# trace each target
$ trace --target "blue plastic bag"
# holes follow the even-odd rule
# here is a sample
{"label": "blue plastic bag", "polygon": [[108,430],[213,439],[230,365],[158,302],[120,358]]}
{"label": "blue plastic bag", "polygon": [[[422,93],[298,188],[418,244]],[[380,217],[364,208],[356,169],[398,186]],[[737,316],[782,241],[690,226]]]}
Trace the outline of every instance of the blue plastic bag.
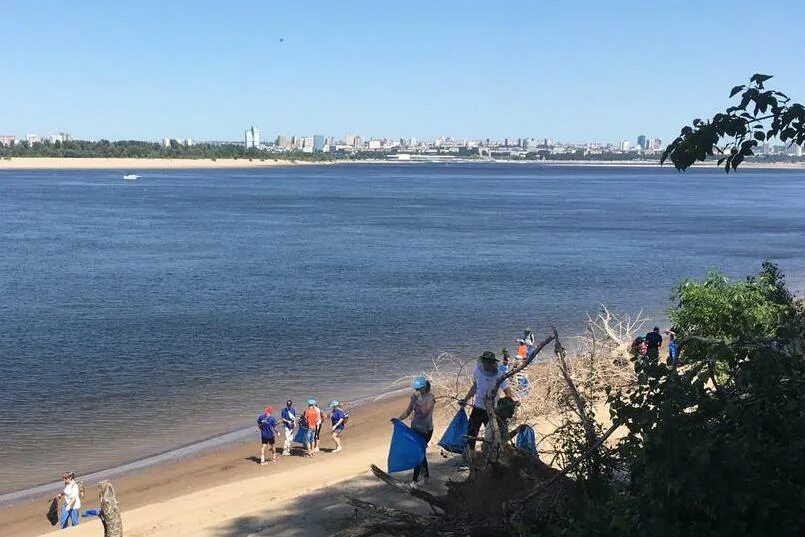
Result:
{"label": "blue plastic bag", "polygon": [[412,469],[416,467],[424,460],[427,444],[424,438],[418,434],[398,419],[393,419],[393,433],[390,445],[388,460],[388,473],[398,472]]}
{"label": "blue plastic bag", "polygon": [[302,444],[306,444],[306,437],[307,429],[302,427],[298,427],[292,439],[293,442]]}
{"label": "blue plastic bag", "polygon": [[527,425],[522,425],[516,437],[515,444],[517,448],[528,452],[537,456],[536,437],[533,428]]}
{"label": "blue plastic bag", "polygon": [[468,424],[469,420],[463,408],[460,407],[438,444],[441,448],[453,453],[463,453],[467,444]]}
{"label": "blue plastic bag", "polygon": [[530,393],[531,386],[529,380],[527,376],[523,374],[518,375],[517,382],[517,386],[516,390],[519,398],[527,397]]}

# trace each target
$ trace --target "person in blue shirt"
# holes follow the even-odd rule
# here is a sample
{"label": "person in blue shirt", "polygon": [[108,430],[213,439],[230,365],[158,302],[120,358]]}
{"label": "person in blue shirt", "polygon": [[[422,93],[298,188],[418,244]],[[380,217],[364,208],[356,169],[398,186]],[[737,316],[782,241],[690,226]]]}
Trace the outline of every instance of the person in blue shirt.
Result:
{"label": "person in blue shirt", "polygon": [[331,412],[330,416],[332,427],[332,437],[336,447],[331,453],[339,453],[342,449],[342,445],[340,437],[344,430],[348,416],[341,407],[339,401],[333,400],[330,404]]}
{"label": "person in blue shirt", "polygon": [[676,368],[678,364],[679,351],[678,350],[678,345],[675,338],[675,333],[672,331],[666,331],[669,337],[668,350],[668,356],[667,365],[673,368]]}
{"label": "person in blue shirt", "polygon": [[282,454],[284,456],[290,455],[291,451],[291,444],[296,423],[297,418],[295,409],[291,400],[288,400],[285,407],[282,409],[281,413],[282,423],[284,431],[284,442]]}
{"label": "person in blue shirt", "polygon": [[261,433],[261,448],[260,465],[266,465],[265,454],[266,445],[270,445],[272,454],[271,463],[277,462],[277,457],[275,447],[276,428],[277,424],[276,420],[272,415],[274,409],[270,405],[265,408],[265,413],[261,415],[257,418],[257,426]]}

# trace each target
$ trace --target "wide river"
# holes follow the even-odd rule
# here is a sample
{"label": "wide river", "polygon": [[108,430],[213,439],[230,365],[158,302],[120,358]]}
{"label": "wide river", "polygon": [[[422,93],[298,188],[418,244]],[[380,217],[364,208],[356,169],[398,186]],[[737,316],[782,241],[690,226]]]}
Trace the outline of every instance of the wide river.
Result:
{"label": "wide river", "polygon": [[395,379],[423,370],[441,350],[467,357],[508,345],[529,325],[541,336],[552,323],[569,337],[583,331],[585,315],[603,302],[619,312],[643,311],[662,325],[673,285],[686,277],[701,277],[713,266],[739,278],[758,270],[766,257],[779,263],[797,290],[805,279],[805,171],[742,170],[736,174],[701,168],[681,174],[667,168],[585,167],[504,164],[314,165],[258,170],[149,171],[137,182],[122,181],[123,171],[0,171],[0,494],[56,480],[66,468],[82,472],[107,468],[251,425],[267,401],[278,407],[286,398],[351,399],[388,389]]}

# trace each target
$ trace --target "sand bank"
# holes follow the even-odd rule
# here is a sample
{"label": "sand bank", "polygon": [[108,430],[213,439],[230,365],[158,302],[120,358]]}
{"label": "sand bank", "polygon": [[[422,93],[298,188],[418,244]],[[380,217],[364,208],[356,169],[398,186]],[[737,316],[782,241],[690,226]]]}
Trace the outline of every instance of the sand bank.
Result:
{"label": "sand bank", "polygon": [[59,170],[82,169],[112,169],[130,172],[146,169],[208,169],[255,168],[313,164],[309,162],[267,159],[263,161],[259,160],[237,159],[160,159],[138,158],[13,158],[9,159],[0,159],[0,170]]}
{"label": "sand bank", "polygon": [[[256,457],[259,453],[259,433],[255,430],[254,442],[235,445],[204,453],[189,459],[159,466],[113,480],[123,515],[126,537],[151,536],[177,537],[187,535],[245,535],[255,532],[244,528],[287,526],[285,531],[272,530],[271,535],[326,535],[332,531],[315,529],[339,522],[343,514],[353,512],[343,504],[344,487],[340,483],[352,478],[350,486],[359,495],[378,484],[368,471],[370,463],[385,467],[391,431],[390,418],[399,414],[407,404],[406,396],[398,396],[358,407],[351,412],[348,428],[343,437],[344,450],[337,454],[328,453],[333,444],[326,424],[322,436],[322,452],[310,460],[299,456],[281,457],[279,463],[260,466]],[[45,534],[54,531],[46,519],[48,495],[38,499],[4,508],[0,512],[0,526],[4,534],[25,537]],[[77,537],[102,535],[100,521],[88,517],[70,534]],[[314,494],[322,509],[301,513],[296,498]],[[81,511],[97,507],[95,483],[87,485],[87,496]],[[439,458],[431,449],[430,460]],[[50,497],[60,491],[56,487]]]}

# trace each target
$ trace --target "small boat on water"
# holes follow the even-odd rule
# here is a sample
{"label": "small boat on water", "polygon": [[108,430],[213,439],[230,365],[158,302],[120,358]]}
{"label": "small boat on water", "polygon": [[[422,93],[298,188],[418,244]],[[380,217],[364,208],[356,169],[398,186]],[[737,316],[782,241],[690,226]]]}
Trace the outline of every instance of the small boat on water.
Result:
{"label": "small boat on water", "polygon": [[141,177],[140,176],[135,174],[128,174],[123,176],[123,179],[132,181],[137,180]]}

